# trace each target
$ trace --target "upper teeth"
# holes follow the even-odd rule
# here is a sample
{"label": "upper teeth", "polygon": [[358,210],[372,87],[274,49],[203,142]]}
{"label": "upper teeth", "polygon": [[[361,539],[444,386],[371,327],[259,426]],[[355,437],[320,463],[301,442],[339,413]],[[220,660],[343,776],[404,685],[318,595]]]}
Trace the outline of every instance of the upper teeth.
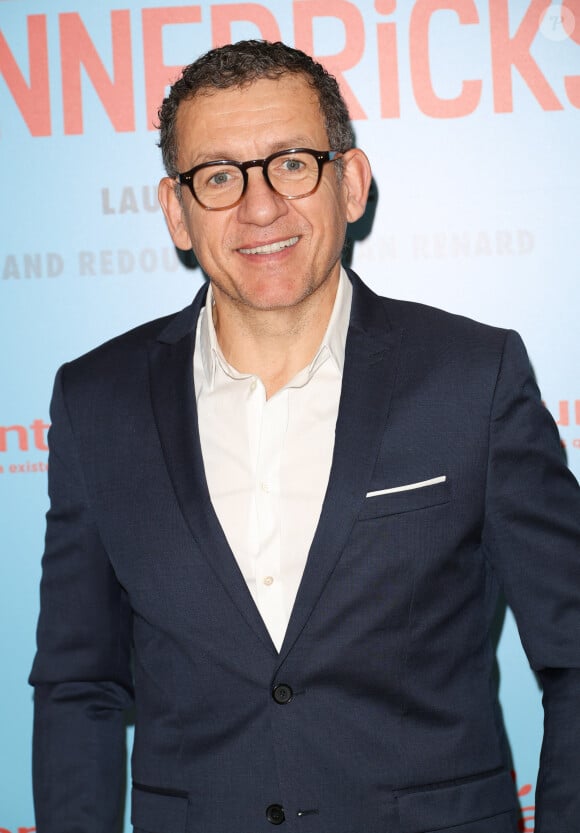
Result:
{"label": "upper teeth", "polygon": [[298,240],[298,236],[296,236],[285,240],[253,248],[240,248],[239,251],[245,254],[268,254],[277,252],[287,247],[293,246]]}

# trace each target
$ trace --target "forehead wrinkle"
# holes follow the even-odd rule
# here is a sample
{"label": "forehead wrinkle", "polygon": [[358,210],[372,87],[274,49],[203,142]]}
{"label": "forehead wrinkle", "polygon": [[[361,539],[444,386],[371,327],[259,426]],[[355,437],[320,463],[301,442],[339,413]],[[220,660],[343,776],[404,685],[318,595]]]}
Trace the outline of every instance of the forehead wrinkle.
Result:
{"label": "forehead wrinkle", "polygon": [[[240,162],[265,158],[278,151],[295,147],[311,147],[318,150],[327,149],[326,129],[315,93],[304,82],[297,79],[275,81],[263,79],[245,88],[235,88],[214,91],[211,95],[196,96],[183,102],[177,113],[177,130],[180,140],[178,149],[187,157],[181,170],[208,162],[226,160]],[[282,106],[271,108],[272,101],[276,102],[276,96],[271,94],[273,87],[290,96],[289,108]],[[312,134],[312,106],[315,102],[322,132],[321,136],[314,138],[319,132],[318,127]],[[309,136],[304,135],[300,128],[302,117],[308,125]],[[238,144],[241,136],[242,147]],[[297,98],[300,106],[296,107]],[[280,96],[278,103],[284,99]]]}
{"label": "forehead wrinkle", "polygon": [[[243,159],[238,156],[232,155],[230,151],[215,151],[205,152],[199,156],[199,161],[195,164],[202,164],[211,162],[226,161],[241,163],[261,159],[265,159],[280,151],[293,149],[303,147],[310,147],[311,142],[310,138],[298,136],[293,138],[280,140],[272,143],[266,155],[249,159]],[[318,150],[324,149],[316,147],[311,149]]]}

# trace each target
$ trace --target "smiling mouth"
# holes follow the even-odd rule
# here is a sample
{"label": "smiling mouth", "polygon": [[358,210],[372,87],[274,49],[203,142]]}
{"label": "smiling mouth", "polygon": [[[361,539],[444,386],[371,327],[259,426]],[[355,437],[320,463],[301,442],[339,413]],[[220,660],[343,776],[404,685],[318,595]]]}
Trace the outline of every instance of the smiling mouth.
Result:
{"label": "smiling mouth", "polygon": [[290,238],[261,246],[250,248],[240,248],[238,251],[243,254],[257,255],[267,254],[271,254],[279,252],[286,248],[294,246],[298,242],[299,236],[295,236]]}

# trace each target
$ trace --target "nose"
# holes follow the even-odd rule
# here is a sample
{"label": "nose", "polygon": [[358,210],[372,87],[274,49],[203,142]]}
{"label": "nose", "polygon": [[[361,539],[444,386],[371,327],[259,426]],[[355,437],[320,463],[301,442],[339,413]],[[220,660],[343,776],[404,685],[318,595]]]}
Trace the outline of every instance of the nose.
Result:
{"label": "nose", "polygon": [[250,223],[261,226],[269,225],[279,217],[286,213],[288,209],[287,202],[269,186],[264,175],[264,169],[260,166],[253,166],[247,170],[248,182],[244,196],[237,208],[238,212],[238,219],[242,222]]}

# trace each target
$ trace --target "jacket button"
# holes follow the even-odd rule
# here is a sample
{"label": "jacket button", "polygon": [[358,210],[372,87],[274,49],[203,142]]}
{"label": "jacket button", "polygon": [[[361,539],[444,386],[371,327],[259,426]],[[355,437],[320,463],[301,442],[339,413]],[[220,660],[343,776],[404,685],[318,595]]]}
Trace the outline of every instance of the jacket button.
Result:
{"label": "jacket button", "polygon": [[273,804],[268,806],[266,810],[266,817],[269,822],[274,825],[278,825],[282,824],[285,820],[285,816],[284,811],[282,806],[278,804]]}
{"label": "jacket button", "polygon": [[293,696],[293,690],[289,685],[285,684],[279,684],[274,687],[272,692],[272,696],[276,703],[283,705],[289,703]]}

